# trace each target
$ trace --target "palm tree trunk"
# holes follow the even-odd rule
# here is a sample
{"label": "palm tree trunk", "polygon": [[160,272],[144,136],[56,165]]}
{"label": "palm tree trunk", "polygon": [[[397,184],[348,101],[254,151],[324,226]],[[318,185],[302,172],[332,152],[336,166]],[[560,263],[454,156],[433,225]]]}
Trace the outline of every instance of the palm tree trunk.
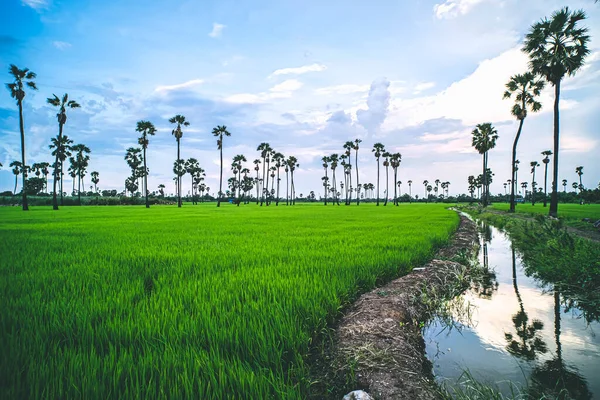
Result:
{"label": "palm tree trunk", "polygon": [[220,175],[219,190],[217,203],[217,207],[220,207],[220,201],[222,193],[222,185],[223,165],[223,153],[222,155],[223,143],[222,141],[224,136],[220,135]]}
{"label": "palm tree trunk", "polygon": [[358,160],[358,145],[355,154],[355,162],[356,174],[357,194],[357,205],[361,204],[360,203],[360,188],[359,179]]}
{"label": "palm tree trunk", "polygon": [[394,168],[394,203],[397,207],[398,204],[397,195],[397,168]]}
{"label": "palm tree trunk", "polygon": [[277,180],[276,201],[276,206],[278,206],[279,202],[279,198],[280,180],[280,175],[279,166],[277,169]]}
{"label": "palm tree trunk", "polygon": [[15,196],[16,194],[17,187],[18,181],[18,174],[15,174],[15,184],[14,190],[13,192]]}
{"label": "palm tree trunk", "polygon": [[326,178],[324,182],[324,196],[325,194],[324,200],[324,204],[326,207],[327,203],[327,168],[325,168],[325,178]]}
{"label": "palm tree trunk", "polygon": [[522,118],[520,121],[518,130],[513,144],[512,155],[512,164],[511,173],[512,171],[511,177],[512,181],[511,182],[511,186],[510,205],[509,212],[514,213],[515,211],[515,188],[517,184],[516,181],[517,177],[516,176],[516,154],[518,141],[520,137],[524,121]]}
{"label": "palm tree trunk", "polygon": [[[182,207],[181,196],[181,188],[180,184],[181,180],[181,177],[178,172],[177,176],[177,180],[176,184],[178,197],[178,208]],[[180,140],[181,139],[177,138],[177,162],[179,162],[180,158]]]}
{"label": "palm tree trunk", "polygon": [[[58,210],[57,192],[56,194],[57,186],[58,173],[59,159],[60,150],[57,146],[56,153],[55,162],[55,166],[53,174],[54,175],[53,180],[53,210]],[[63,124],[59,123],[58,145],[59,147],[62,140]],[[61,199],[62,197],[62,189],[61,191]],[[62,172],[62,168],[59,170]],[[62,167],[62,162],[60,166]]]}
{"label": "palm tree trunk", "polygon": [[289,205],[289,173],[290,172],[286,171],[286,205]]}
{"label": "palm tree trunk", "polygon": [[145,145],[143,149],[144,165],[144,179],[145,199],[145,204],[146,208],[150,208],[149,202],[148,199],[147,180],[147,172],[146,153],[146,149]]}
{"label": "palm tree trunk", "polygon": [[290,171],[291,179],[291,191],[292,197],[291,201],[292,205],[295,205],[295,197],[296,199],[295,190],[293,174],[293,171]]}
{"label": "palm tree trunk", "polygon": [[384,206],[387,206],[387,204],[389,196],[389,168],[390,167],[386,166],[386,194],[384,202]]}
{"label": "palm tree trunk", "polygon": [[558,200],[557,185],[558,181],[559,141],[559,109],[560,87],[560,79],[555,85],[554,117],[554,149],[553,170],[553,174],[552,191],[550,204],[549,215],[553,217],[558,217]]}
{"label": "palm tree trunk", "polygon": [[348,189],[349,193],[349,198],[347,204],[348,205],[350,205],[352,201],[352,177],[351,170],[350,153],[348,158],[349,164],[349,175],[348,173],[349,179],[349,185]]}
{"label": "palm tree trunk", "polygon": [[487,180],[486,175],[486,152],[484,152],[483,155],[482,159],[483,165],[483,173],[482,178],[483,182],[482,195],[482,204],[484,207],[487,206],[486,197],[486,184]]}
{"label": "palm tree trunk", "polygon": [[533,168],[532,181],[532,206],[536,205],[535,204],[535,191],[536,193],[535,186],[535,167]]}
{"label": "palm tree trunk", "polygon": [[81,172],[79,172],[78,175],[78,205],[81,206]]}
{"label": "palm tree trunk", "polygon": [[544,195],[543,206],[546,207],[547,207],[547,177],[548,167],[548,163],[545,163],[545,167],[544,182]]}
{"label": "palm tree trunk", "polygon": [[24,125],[22,107],[22,102],[21,99],[18,103],[19,113],[20,132],[21,144],[21,150],[23,174],[22,179],[22,207],[23,211],[27,211],[29,209],[27,199],[25,188],[26,188],[26,182],[27,174],[25,160],[25,146],[24,129]]}
{"label": "palm tree trunk", "polygon": [[265,186],[264,181],[265,173],[266,161],[266,157],[263,157],[263,172],[262,176],[263,176],[261,188],[261,197],[260,206],[262,206],[265,199]]}
{"label": "palm tree trunk", "polygon": [[259,203],[259,193],[260,187],[259,176],[259,172],[257,169],[256,174],[256,194],[257,192],[256,202],[257,206]]}
{"label": "palm tree trunk", "polygon": [[379,157],[377,160],[377,192],[376,205],[379,206],[379,186],[380,178],[379,180],[380,175],[379,162]]}

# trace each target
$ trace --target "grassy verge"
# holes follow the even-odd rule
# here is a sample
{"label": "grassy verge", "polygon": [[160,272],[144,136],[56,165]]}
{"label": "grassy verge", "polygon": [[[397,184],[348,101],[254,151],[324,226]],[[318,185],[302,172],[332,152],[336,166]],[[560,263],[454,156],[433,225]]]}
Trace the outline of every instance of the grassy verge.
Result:
{"label": "grassy verge", "polygon": [[[588,204],[584,205],[574,204],[559,204],[559,217],[565,225],[573,227],[578,229],[595,230],[592,224],[587,222],[581,221],[586,218],[594,222],[600,219],[600,204]],[[530,204],[517,204],[515,213],[534,217],[540,215],[547,216],[549,208],[540,203],[533,206]],[[494,203],[491,207],[496,210],[503,211],[508,211],[509,207],[509,203]]]}
{"label": "grassy verge", "polygon": [[319,205],[284,207],[187,206],[181,209],[173,207],[66,207],[57,212],[38,206],[26,214],[15,208],[0,209],[0,290],[3,308],[0,318],[0,398],[304,398],[310,385],[305,360],[313,340],[339,314],[339,310],[361,293],[402,274],[431,257],[436,248],[446,242],[458,225],[458,216],[441,205],[326,207]]}

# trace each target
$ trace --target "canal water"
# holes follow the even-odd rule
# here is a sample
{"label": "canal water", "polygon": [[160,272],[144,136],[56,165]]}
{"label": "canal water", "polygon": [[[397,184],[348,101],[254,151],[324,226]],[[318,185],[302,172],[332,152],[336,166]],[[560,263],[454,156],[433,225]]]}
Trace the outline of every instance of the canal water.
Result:
{"label": "canal water", "polygon": [[571,398],[580,399],[600,398],[600,323],[596,321],[587,321],[580,309],[573,308],[565,309],[563,296],[552,287],[526,276],[518,253],[512,249],[509,237],[494,227],[480,223],[481,241],[480,262],[491,272],[482,284],[472,287],[458,300],[463,304],[460,315],[451,316],[452,323],[448,323],[448,318],[437,318],[423,330],[427,354],[433,365],[433,371],[438,381],[450,385],[455,384],[466,369],[477,380],[494,384],[505,394],[510,394],[511,386],[508,382],[512,382],[536,395],[544,392],[551,398],[561,391],[568,391]]}

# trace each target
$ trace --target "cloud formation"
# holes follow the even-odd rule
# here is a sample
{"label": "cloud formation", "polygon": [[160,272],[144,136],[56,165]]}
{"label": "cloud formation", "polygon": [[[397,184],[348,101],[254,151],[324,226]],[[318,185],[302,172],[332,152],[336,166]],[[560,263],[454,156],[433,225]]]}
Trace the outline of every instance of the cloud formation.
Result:
{"label": "cloud formation", "polygon": [[63,50],[65,50],[71,47],[72,46],[70,43],[62,41],[54,41],[52,42],[53,46],[62,51]]}
{"label": "cloud formation", "polygon": [[49,4],[49,0],[21,0],[22,4],[26,6],[28,6],[36,10],[39,10],[47,8]]}
{"label": "cloud formation", "polygon": [[288,68],[278,69],[273,72],[272,76],[284,75],[295,74],[295,75],[304,74],[310,72],[320,72],[326,70],[327,66],[320,64],[315,63],[315,64],[292,68]]}
{"label": "cloud formation", "polygon": [[221,36],[223,29],[227,26],[222,24],[217,23],[213,23],[213,27],[211,32],[207,35],[213,38],[216,38]]}
{"label": "cloud formation", "polygon": [[447,0],[443,3],[434,5],[434,13],[437,19],[450,19],[467,13],[475,6],[485,0]]}
{"label": "cloud formation", "polygon": [[155,92],[165,92],[183,89],[185,89],[202,84],[205,81],[202,79],[194,79],[180,84],[168,85],[162,85],[158,86],[155,88]]}
{"label": "cloud formation", "polygon": [[358,123],[364,127],[371,135],[376,134],[385,120],[388,112],[390,98],[390,94],[389,90],[390,82],[387,78],[381,78],[374,81],[371,85],[368,96],[367,103],[367,109],[359,109],[356,113]]}

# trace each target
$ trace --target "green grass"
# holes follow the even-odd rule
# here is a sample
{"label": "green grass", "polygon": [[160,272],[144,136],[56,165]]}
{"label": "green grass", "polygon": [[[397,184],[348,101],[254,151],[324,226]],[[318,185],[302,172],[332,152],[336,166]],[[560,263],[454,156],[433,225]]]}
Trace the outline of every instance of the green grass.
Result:
{"label": "green grass", "polygon": [[[560,203],[558,206],[558,213],[559,217],[571,222],[580,221],[584,218],[589,218],[594,221],[599,220],[600,218],[600,204],[578,205],[580,204],[564,204]],[[516,205],[516,212],[519,213],[531,215],[535,215],[539,214],[548,215],[549,207],[543,207],[543,203],[537,203],[533,207],[530,203],[526,204],[520,203]],[[492,203],[492,208],[502,211],[508,211],[509,207],[509,203]]]}
{"label": "green grass", "polygon": [[218,210],[213,204],[182,207],[64,207],[57,213],[45,207],[34,207],[28,214],[9,207],[0,209],[0,342],[0,398],[204,398],[305,398],[310,385],[306,360],[311,343],[338,315],[341,308],[361,293],[382,282],[402,274],[431,257],[435,247],[445,242],[458,225],[458,216],[441,205],[405,205],[398,207],[301,205],[293,207],[224,206]]}

